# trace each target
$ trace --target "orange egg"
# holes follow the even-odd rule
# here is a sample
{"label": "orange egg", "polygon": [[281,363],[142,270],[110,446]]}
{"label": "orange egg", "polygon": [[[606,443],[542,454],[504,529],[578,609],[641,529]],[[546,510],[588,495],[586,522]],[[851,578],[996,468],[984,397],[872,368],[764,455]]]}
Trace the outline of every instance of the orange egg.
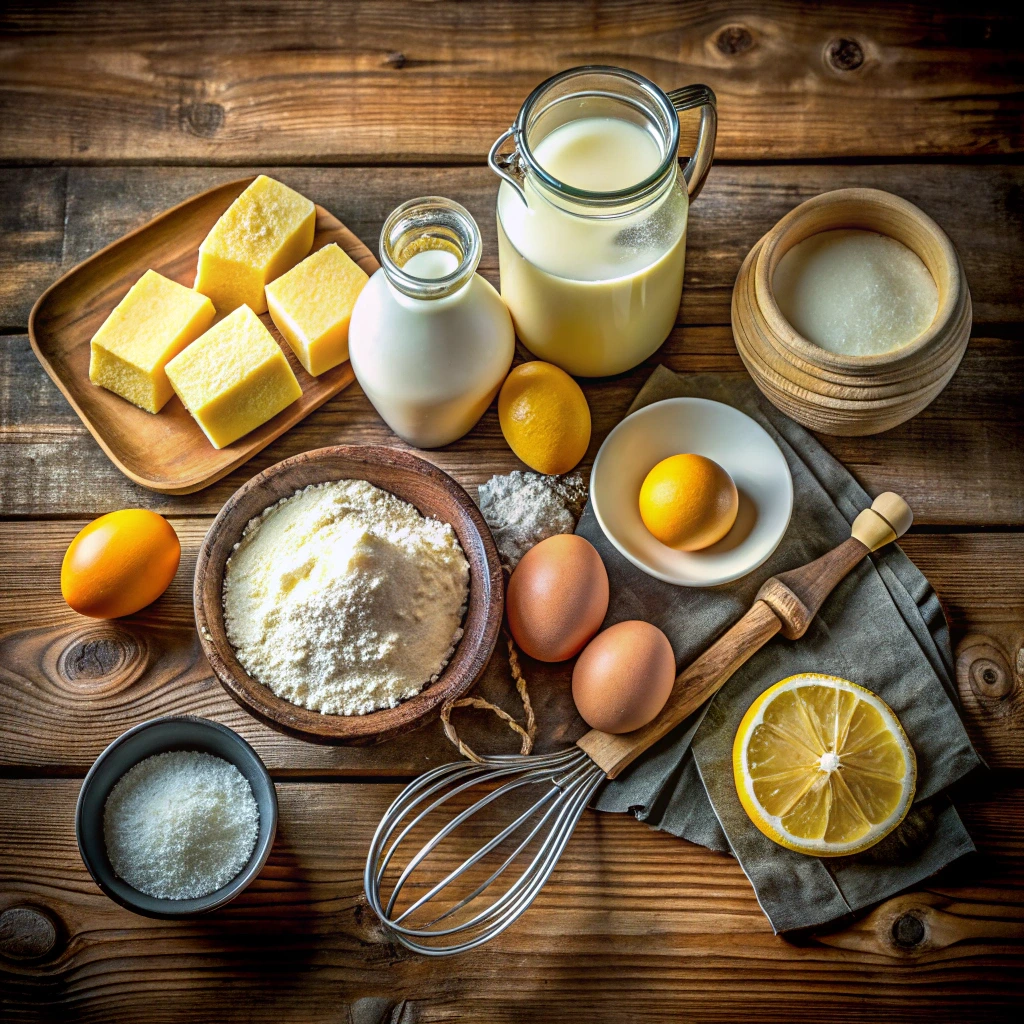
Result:
{"label": "orange egg", "polygon": [[630,732],[647,724],[659,714],[670,696],[675,680],[675,658],[670,642],[663,632],[652,624],[639,620],[628,620],[616,624],[598,634],[583,651],[575,665],[572,680],[573,699],[580,714],[592,728],[614,734]]}
{"label": "orange egg", "polygon": [[180,543],[171,525],[159,514],[144,509],[129,509],[105,514],[83,528],[68,547],[61,567],[61,591],[69,607],[84,615],[105,619],[130,615],[155,601],[167,588],[175,575],[180,559]]}
{"label": "orange egg", "polygon": [[662,460],[649,471],[642,485],[639,496],[639,510],[645,526],[663,544],[687,552],[703,549],[722,539],[731,529],[737,518],[739,504],[737,488],[728,472],[713,460],[694,454],[680,454]]}
{"label": "orange egg", "polygon": [[570,534],[550,537],[531,548],[518,564],[510,579],[506,599],[508,622],[513,638],[527,655],[543,662],[561,662],[576,655],[599,629],[608,608],[609,588],[607,573],[598,551],[585,538]]}

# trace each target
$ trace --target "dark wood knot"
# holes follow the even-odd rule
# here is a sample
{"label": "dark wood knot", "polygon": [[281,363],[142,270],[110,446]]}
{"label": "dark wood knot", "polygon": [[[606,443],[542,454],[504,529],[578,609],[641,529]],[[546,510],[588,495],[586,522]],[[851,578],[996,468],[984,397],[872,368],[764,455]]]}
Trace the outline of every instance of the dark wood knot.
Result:
{"label": "dark wood knot", "polygon": [[57,657],[56,668],[59,681],[72,691],[86,691],[93,694],[98,690],[119,689],[135,680],[147,666],[148,652],[144,641],[114,623],[104,621],[93,623],[78,630]]}
{"label": "dark wood knot", "polygon": [[406,65],[407,59],[403,52],[393,51],[387,54],[384,60],[385,64],[396,69],[401,69]]}
{"label": "dark wood knot", "polygon": [[223,125],[225,114],[223,106],[217,103],[207,102],[193,102],[183,106],[181,114],[181,121],[186,130],[199,137],[209,138],[215,135]]}
{"label": "dark wood knot", "polygon": [[35,907],[22,905],[9,908],[0,913],[0,954],[10,959],[24,961],[41,959],[51,953],[57,944],[58,932],[56,924],[47,913]]}
{"label": "dark wood knot", "polygon": [[831,66],[837,70],[846,72],[855,70],[861,67],[865,61],[864,52],[860,44],[855,40],[844,38],[838,38],[831,41],[826,48],[826,58]]}
{"label": "dark wood knot", "polygon": [[1014,687],[1014,674],[1003,651],[994,641],[986,637],[970,637],[963,643],[958,654],[957,665],[958,681],[962,684],[965,680],[977,696],[995,700],[1002,700],[1012,692]]}
{"label": "dark wood knot", "polygon": [[924,923],[914,912],[905,912],[894,920],[891,929],[891,935],[894,945],[903,950],[911,950],[918,946],[924,941],[926,934],[926,928]]}
{"label": "dark wood knot", "polygon": [[754,39],[751,33],[746,27],[741,25],[732,24],[723,27],[716,35],[716,48],[723,54],[730,56],[741,54],[751,49],[754,45]]}

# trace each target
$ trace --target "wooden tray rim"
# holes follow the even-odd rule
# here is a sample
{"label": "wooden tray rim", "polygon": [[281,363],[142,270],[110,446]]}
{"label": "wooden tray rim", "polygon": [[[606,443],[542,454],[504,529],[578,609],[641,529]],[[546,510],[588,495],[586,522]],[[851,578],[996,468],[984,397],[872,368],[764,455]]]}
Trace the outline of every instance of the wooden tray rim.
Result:
{"label": "wooden tray rim", "polygon": [[[97,443],[116,468],[132,481],[156,493],[179,495],[194,493],[215,483],[232,472],[353,382],[354,374],[334,390],[326,389],[298,420],[284,425],[269,434],[265,439],[242,450],[237,459],[200,479],[192,477],[170,484],[148,478],[128,468],[108,445],[103,435],[76,401],[63,379],[40,348],[36,335],[36,317],[52,294],[90,265],[137,235],[148,230],[197,201],[216,192],[250,184],[259,175],[252,175],[222,183],[194,194],[106,245],[67,271],[47,287],[32,306],[28,321],[28,332],[31,348],[37,359]],[[328,214],[350,231],[335,215],[318,203],[314,203],[317,213]],[[352,232],[373,260],[377,262],[371,250]]]}

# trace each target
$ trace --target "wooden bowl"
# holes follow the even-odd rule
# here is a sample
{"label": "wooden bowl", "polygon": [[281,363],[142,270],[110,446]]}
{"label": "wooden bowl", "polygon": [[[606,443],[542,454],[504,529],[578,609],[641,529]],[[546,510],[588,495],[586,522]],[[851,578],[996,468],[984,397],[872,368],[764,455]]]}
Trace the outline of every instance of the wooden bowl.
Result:
{"label": "wooden bowl", "polygon": [[[335,446],[304,453],[275,464],[243,485],[225,504],[212,525],[199,552],[194,581],[194,605],[200,641],[214,671],[229,693],[250,713],[280,731],[314,742],[359,745],[374,744],[417,728],[438,717],[443,704],[466,693],[482,674],[493,652],[502,622],[504,595],[502,572],[494,541],[479,511],[464,489],[436,466],[406,452],[381,446]],[[424,515],[452,525],[470,566],[470,587],[463,636],[438,680],[396,707],[356,716],[329,715],[292,704],[247,674],[237,658],[225,632],[222,595],[225,565],[248,522],[278,500],[310,484],[345,479],[363,479],[414,505]]]}
{"label": "wooden bowl", "polygon": [[[849,436],[872,434],[890,429],[917,414],[937,396],[955,372],[968,343],[971,329],[971,298],[961,262],[948,237],[934,221],[910,202],[877,189],[853,188],[824,193],[805,202],[786,215],[753,247],[741,266],[732,296],[732,325],[737,350],[760,390],[782,411],[805,426],[824,433]],[[910,247],[923,261],[938,286],[938,309],[929,328],[908,344],[889,353],[866,356],[843,355],[821,348],[799,334],[784,317],[774,297],[772,283],[779,261],[793,246],[813,234],[840,228],[860,228],[888,235]]]}

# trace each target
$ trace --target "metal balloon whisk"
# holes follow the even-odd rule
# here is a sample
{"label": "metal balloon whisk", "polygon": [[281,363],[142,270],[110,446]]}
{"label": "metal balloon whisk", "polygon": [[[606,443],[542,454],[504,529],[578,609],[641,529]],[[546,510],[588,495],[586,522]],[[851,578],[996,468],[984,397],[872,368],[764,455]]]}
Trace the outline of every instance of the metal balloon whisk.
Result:
{"label": "metal balloon whisk", "polygon": [[[399,942],[417,952],[437,956],[467,951],[499,935],[529,908],[555,867],[587,805],[604,779],[614,777],[714,694],[749,657],[779,632],[791,640],[801,637],[829,593],[867,553],[901,537],[913,520],[910,510],[899,496],[886,492],[856,518],[849,539],[815,561],[765,581],[749,611],[678,677],[664,709],[650,724],[622,736],[591,730],[566,751],[532,756],[492,756],[480,763],[462,761],[436,768],[407,786],[386,812],[371,842],[363,879],[370,906]],[[401,867],[398,850],[415,852]],[[472,803],[469,790],[484,791]]]}
{"label": "metal balloon whisk", "polygon": [[[583,750],[574,747],[557,753],[528,756],[492,756],[481,763],[460,762],[439,767],[410,784],[388,809],[371,843],[364,877],[365,891],[372,907],[401,944],[426,955],[447,955],[473,949],[504,931],[529,907],[553,870],[592,796],[606,774]],[[389,895],[382,895],[390,865],[403,842],[411,849],[422,825],[444,806],[477,785],[490,789],[483,797],[458,812],[441,829],[424,841],[387,888]],[[469,828],[485,808],[505,815],[477,851],[445,873],[449,858],[444,846],[461,843],[456,831]],[[443,866],[436,881],[415,884],[412,877],[430,857]],[[447,889],[451,906],[438,915],[424,911]],[[540,795],[525,802],[511,797],[529,792],[532,798],[539,789]],[[486,890],[493,898],[476,903]]]}

